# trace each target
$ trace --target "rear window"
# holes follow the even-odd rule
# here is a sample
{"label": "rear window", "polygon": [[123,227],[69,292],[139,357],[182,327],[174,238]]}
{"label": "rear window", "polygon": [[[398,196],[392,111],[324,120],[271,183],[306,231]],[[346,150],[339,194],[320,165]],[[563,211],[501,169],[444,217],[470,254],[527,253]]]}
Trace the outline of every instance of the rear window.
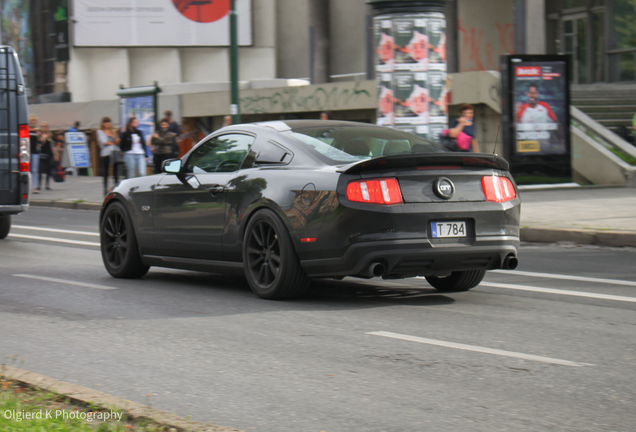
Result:
{"label": "rear window", "polygon": [[346,164],[382,156],[387,156],[400,154],[449,152],[444,147],[409,133],[379,126],[370,125],[350,126],[336,126],[332,125],[298,128],[292,128],[291,135],[299,141],[306,150],[327,164],[332,165]]}

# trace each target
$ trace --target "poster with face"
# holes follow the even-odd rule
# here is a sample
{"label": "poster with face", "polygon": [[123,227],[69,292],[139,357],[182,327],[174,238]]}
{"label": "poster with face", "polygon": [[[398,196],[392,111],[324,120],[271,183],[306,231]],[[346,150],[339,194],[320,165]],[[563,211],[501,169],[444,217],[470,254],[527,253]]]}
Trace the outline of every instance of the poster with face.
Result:
{"label": "poster with face", "polygon": [[392,73],[378,73],[377,76],[378,99],[377,122],[378,125],[394,125],[394,96],[392,78]]}
{"label": "poster with face", "polygon": [[443,15],[439,14],[441,18],[432,18],[428,20],[429,52],[428,51],[429,61],[429,70],[446,71],[446,42],[445,29],[446,23]]}
{"label": "poster with face", "polygon": [[374,40],[375,38],[376,63],[375,68],[377,72],[391,72],[394,68],[394,38],[392,34],[392,21],[390,17],[376,17],[374,20]]}
{"label": "poster with face", "polygon": [[512,64],[514,132],[515,144],[513,150],[519,155],[553,155],[566,154],[568,150],[566,132],[563,128],[567,125],[566,116],[567,115],[565,62],[520,62]]}
{"label": "poster with face", "polygon": [[429,102],[430,120],[431,123],[442,123],[446,124],[448,121],[448,117],[446,99],[446,72],[429,72],[428,75]]}
{"label": "poster with face", "polygon": [[393,20],[393,33],[395,37],[395,71],[424,71],[428,70],[428,45],[427,23],[426,19],[413,17],[402,17]]}
{"label": "poster with face", "polygon": [[427,124],[429,120],[429,100],[427,82],[427,72],[394,72],[394,79],[395,103],[394,107],[396,124]]}

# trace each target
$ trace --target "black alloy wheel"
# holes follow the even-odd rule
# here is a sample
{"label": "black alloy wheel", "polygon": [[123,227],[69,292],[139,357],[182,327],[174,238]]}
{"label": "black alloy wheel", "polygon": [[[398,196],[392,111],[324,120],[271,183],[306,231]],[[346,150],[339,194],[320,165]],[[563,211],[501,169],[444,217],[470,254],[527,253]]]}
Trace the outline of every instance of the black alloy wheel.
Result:
{"label": "black alloy wheel", "polygon": [[107,270],[113,277],[120,278],[139,278],[145,275],[149,271],[149,266],[144,265],[141,259],[132,224],[125,208],[120,202],[115,202],[109,205],[105,212],[101,223],[100,230],[101,249],[103,261]]}
{"label": "black alloy wheel", "polygon": [[463,292],[475,287],[480,284],[486,274],[486,270],[470,270],[466,271],[453,271],[450,275],[445,277],[431,276],[426,276],[427,282],[436,289],[441,292]]}
{"label": "black alloy wheel", "polygon": [[251,288],[259,297],[266,299],[285,299],[301,297],[309,287],[310,280],[302,268],[287,229],[279,217],[271,210],[265,209],[257,212],[248,223],[243,246],[243,259],[246,277]]}
{"label": "black alloy wheel", "polygon": [[8,235],[10,231],[11,225],[11,215],[0,215],[0,239],[5,239]]}

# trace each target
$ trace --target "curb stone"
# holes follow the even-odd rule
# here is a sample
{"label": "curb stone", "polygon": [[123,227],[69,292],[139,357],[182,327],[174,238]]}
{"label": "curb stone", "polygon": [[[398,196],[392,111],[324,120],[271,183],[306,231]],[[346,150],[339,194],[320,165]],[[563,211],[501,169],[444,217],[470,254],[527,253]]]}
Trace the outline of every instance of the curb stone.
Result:
{"label": "curb stone", "polygon": [[0,375],[29,386],[47,390],[67,397],[74,403],[84,406],[91,404],[103,406],[109,408],[125,410],[128,416],[134,420],[140,420],[151,421],[162,427],[171,428],[179,432],[245,432],[240,430],[206,423],[190,421],[174,415],[141,404],[85,387],[69,383],[36,373],[8,366],[1,366]]}
{"label": "curb stone", "polygon": [[546,228],[536,227],[526,227],[520,229],[520,235],[521,241],[527,242],[546,243],[555,243],[561,241],[602,246],[621,247],[636,247],[636,232],[624,231],[609,231],[587,230]]}
{"label": "curb stone", "polygon": [[100,210],[102,206],[102,203],[80,202],[75,201],[51,200],[30,200],[29,205],[36,207],[50,207],[70,209],[95,210]]}

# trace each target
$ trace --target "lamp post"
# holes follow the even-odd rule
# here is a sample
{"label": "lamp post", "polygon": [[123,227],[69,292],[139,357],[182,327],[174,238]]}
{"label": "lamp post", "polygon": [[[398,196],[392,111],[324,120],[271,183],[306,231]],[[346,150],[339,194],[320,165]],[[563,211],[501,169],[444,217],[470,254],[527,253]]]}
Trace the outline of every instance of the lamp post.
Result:
{"label": "lamp post", "polygon": [[232,116],[232,123],[237,124],[241,122],[241,119],[239,107],[239,88],[238,77],[239,73],[238,68],[238,45],[237,22],[237,17],[235,0],[231,0],[230,23],[230,68],[231,90],[231,100],[230,113]]}

